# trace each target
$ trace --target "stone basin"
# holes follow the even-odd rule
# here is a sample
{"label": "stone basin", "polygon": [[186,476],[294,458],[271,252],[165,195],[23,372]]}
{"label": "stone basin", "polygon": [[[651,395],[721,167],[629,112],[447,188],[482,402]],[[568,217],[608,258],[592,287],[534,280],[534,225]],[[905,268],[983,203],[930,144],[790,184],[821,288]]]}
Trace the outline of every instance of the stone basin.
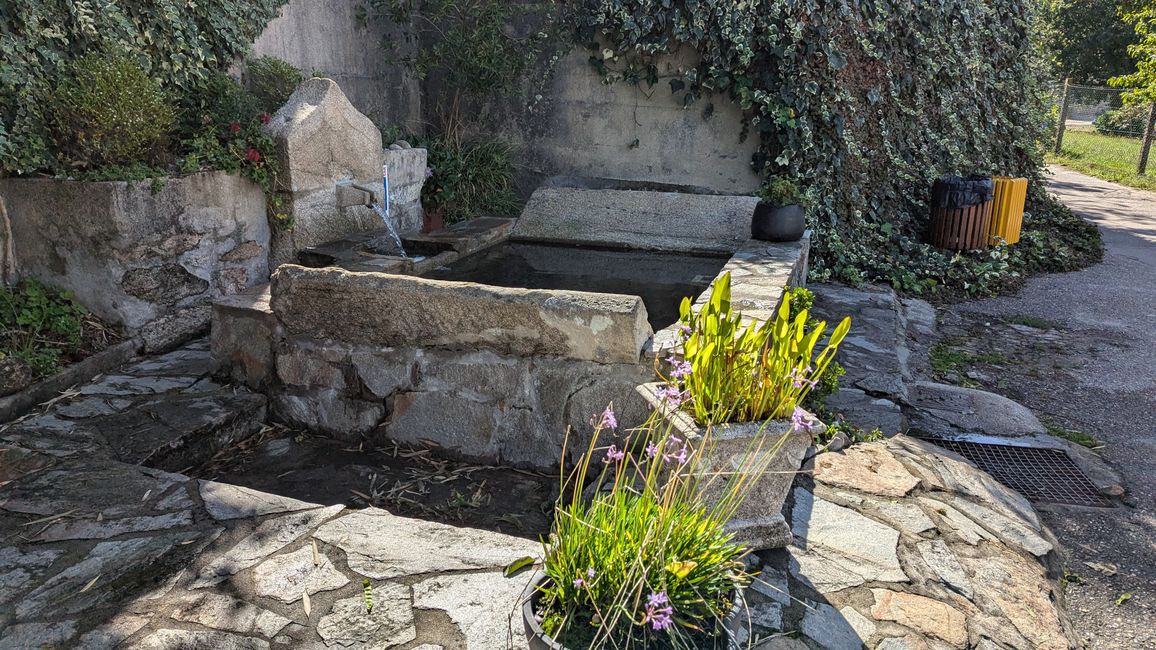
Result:
{"label": "stone basin", "polygon": [[786,285],[804,285],[810,237],[785,245],[747,239],[754,198],[550,187],[537,191],[518,220],[483,217],[425,235],[402,235],[402,243],[433,255],[404,258],[374,253],[374,243],[383,233],[364,233],[305,251],[306,266],[284,265],[274,274],[264,298],[244,297],[220,302],[214,311],[213,344],[215,371],[267,393],[276,418],[347,439],[378,438],[439,446],[444,452],[476,460],[543,469],[557,467],[569,431],[568,449],[583,449],[591,417],[612,402],[623,428],[640,425],[648,415],[647,402],[633,389],[654,378],[653,363],[674,341],[678,304],[684,295],[702,300],[712,279],[729,270],[735,304],[754,318],[772,316]]}

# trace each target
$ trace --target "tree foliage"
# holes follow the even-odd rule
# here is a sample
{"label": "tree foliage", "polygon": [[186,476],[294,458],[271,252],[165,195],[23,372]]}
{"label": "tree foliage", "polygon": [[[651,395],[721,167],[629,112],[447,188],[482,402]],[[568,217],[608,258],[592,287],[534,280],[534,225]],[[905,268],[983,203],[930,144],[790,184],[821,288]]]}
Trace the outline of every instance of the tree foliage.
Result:
{"label": "tree foliage", "polygon": [[1131,68],[1127,47],[1136,40],[1135,30],[1123,19],[1120,0],[1050,0],[1043,3],[1040,25],[1042,44],[1054,78],[1069,78],[1078,84],[1101,84],[1111,77],[1127,73]]}
{"label": "tree foliage", "polygon": [[29,173],[53,166],[46,132],[45,105],[61,70],[73,60],[95,50],[116,51],[130,57],[169,90],[191,91],[209,72],[224,69],[243,53],[277,12],[285,0],[211,0],[204,2],[186,2],[182,0],[0,0],[0,175]]}
{"label": "tree foliage", "polygon": [[1147,2],[1124,14],[1124,20],[1132,25],[1140,41],[1128,47],[1128,52],[1136,61],[1136,67],[1132,73],[1111,78],[1108,82],[1113,86],[1130,88],[1124,95],[1125,102],[1156,102],[1156,4]]}

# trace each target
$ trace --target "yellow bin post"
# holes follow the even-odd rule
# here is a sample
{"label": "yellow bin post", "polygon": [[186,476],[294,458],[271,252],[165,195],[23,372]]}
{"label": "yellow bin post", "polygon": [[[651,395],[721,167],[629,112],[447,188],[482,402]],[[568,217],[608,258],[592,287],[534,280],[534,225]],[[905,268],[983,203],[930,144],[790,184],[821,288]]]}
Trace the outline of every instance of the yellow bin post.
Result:
{"label": "yellow bin post", "polygon": [[994,246],[997,237],[1004,239],[1009,244],[1016,244],[1020,239],[1028,180],[1025,178],[993,177],[994,193],[993,208],[989,231],[990,243]]}

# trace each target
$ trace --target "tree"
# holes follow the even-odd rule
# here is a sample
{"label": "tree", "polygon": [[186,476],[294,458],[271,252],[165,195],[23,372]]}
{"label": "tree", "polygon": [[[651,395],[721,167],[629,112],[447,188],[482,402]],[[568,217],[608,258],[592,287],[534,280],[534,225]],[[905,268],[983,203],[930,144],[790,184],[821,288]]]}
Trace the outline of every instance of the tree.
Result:
{"label": "tree", "polygon": [[1156,3],[1147,2],[1124,14],[1124,20],[1133,27],[1140,40],[1128,47],[1128,53],[1136,62],[1135,70],[1131,73],[1113,77],[1109,81],[1110,85],[1128,89],[1124,96],[1125,101],[1129,103],[1144,102],[1156,102]]}
{"label": "tree", "polygon": [[1125,8],[1120,0],[1051,0],[1044,5],[1042,32],[1044,48],[1050,64],[1058,78],[1069,78],[1078,83],[1099,84],[1110,77],[1126,74],[1130,69],[1127,48],[1135,39],[1136,35],[1132,28],[1122,19],[1121,12]]}

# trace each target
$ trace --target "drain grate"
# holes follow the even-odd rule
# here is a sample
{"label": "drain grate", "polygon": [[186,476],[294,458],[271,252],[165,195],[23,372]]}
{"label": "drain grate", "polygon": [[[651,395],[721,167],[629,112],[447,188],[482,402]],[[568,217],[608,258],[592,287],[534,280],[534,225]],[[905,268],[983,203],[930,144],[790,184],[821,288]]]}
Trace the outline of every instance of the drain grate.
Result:
{"label": "drain grate", "polygon": [[1100,495],[1095,487],[1089,480],[1062,450],[991,444],[933,438],[924,438],[930,442],[963,456],[1007,486],[1018,491],[1031,501],[1094,507],[1111,507],[1112,503]]}

